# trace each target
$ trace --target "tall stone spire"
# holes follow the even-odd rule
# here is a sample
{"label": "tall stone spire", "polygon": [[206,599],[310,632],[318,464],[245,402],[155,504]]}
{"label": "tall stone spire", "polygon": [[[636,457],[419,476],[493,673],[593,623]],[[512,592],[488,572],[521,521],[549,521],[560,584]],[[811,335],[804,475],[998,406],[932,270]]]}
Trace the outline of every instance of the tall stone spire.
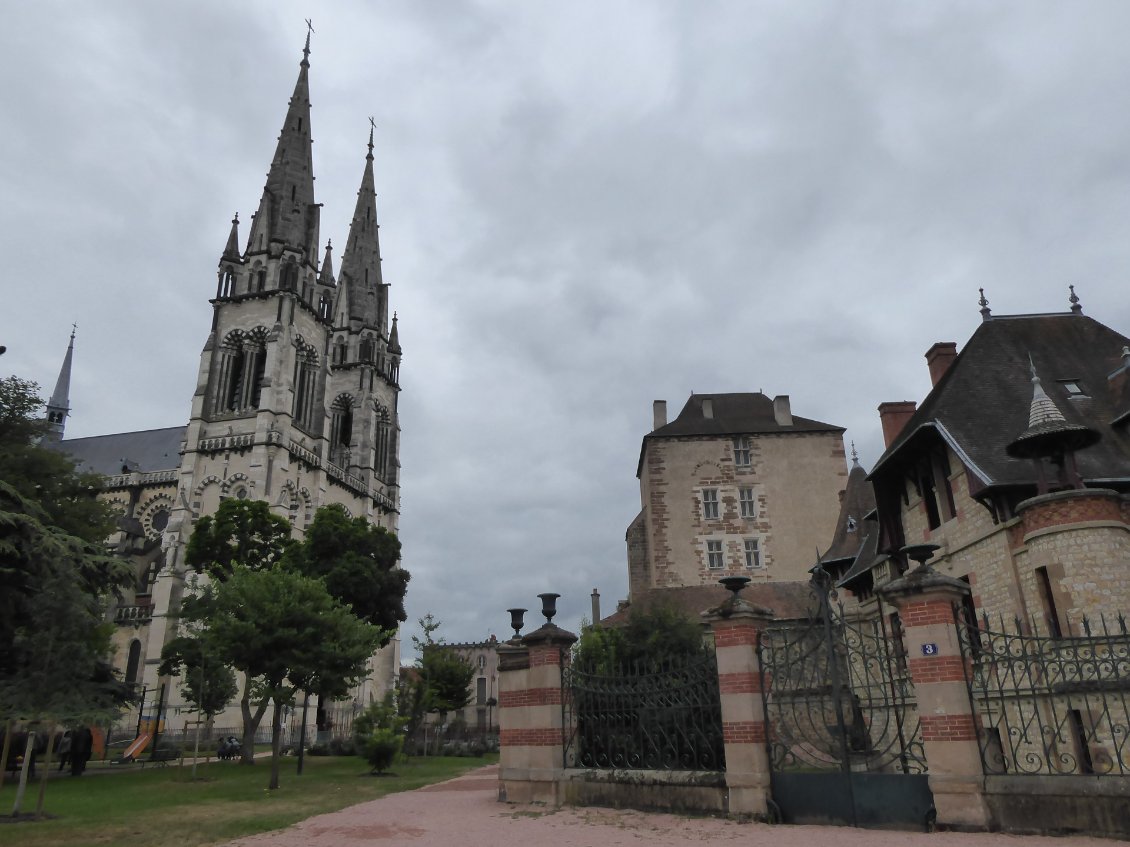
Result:
{"label": "tall stone spire", "polygon": [[267,251],[269,243],[277,242],[288,248],[305,254],[306,261],[312,266],[316,261],[318,218],[318,208],[315,204],[310,125],[310,106],[308,77],[310,36],[308,32],[298,77],[279,138],[258,209],[251,227],[247,249],[250,254]]}
{"label": "tall stone spire", "polygon": [[69,398],[75,332],[78,325],[73,325],[67,350],[56,383],[54,390],[46,406],[48,427],[46,438],[54,440],[61,440],[64,434],[65,420],[70,411]]}
{"label": "tall stone spire", "polygon": [[360,320],[364,325],[384,331],[387,318],[384,308],[384,296],[378,235],[373,164],[373,127],[371,126],[365,166],[347,242],[343,253],[339,282],[342,290],[348,290],[349,318]]}

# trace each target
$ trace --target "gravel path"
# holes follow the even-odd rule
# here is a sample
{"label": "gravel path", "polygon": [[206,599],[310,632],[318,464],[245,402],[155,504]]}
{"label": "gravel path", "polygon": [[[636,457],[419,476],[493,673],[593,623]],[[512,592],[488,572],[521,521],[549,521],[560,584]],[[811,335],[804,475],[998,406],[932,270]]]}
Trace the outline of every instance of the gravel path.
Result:
{"label": "gravel path", "polygon": [[772,826],[710,818],[686,818],[673,815],[593,808],[555,810],[497,803],[497,764],[418,790],[395,794],[303,821],[285,830],[253,836],[230,843],[234,847],[356,847],[367,844],[398,845],[426,847],[487,847],[493,845],[532,847],[671,847],[694,844],[740,844],[748,847],[898,847],[1111,847],[1112,841],[1079,836],[1056,838],[1021,837],[999,834],[915,833],[807,826]]}

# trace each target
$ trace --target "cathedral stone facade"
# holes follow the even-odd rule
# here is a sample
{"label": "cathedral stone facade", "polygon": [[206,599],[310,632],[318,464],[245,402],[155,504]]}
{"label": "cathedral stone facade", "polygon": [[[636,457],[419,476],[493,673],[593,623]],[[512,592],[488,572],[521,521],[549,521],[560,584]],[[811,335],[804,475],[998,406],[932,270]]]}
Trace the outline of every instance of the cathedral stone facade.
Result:
{"label": "cathedral stone facade", "polygon": [[[134,558],[139,573],[135,592],[115,609],[117,664],[127,679],[155,690],[161,681],[156,674],[162,646],[176,633],[175,612],[192,572],[184,563],[184,549],[197,519],[214,511],[224,497],[260,499],[291,522],[299,538],[318,507],[335,503],[395,533],[399,511],[398,398],[401,354],[395,313],[390,316],[388,286],[382,278],[375,199],[371,129],[352,223],[335,277],[330,241],[322,248],[319,204],[315,201],[310,120],[308,39],[269,173],[245,243],[241,242],[237,215],[220,258],[212,306],[212,324],[202,352],[188,426],[59,441],[59,447],[107,478],[102,496],[121,507],[119,551]],[[399,664],[398,640],[373,657],[370,676],[354,696],[363,703],[392,687]],[[55,438],[62,439],[74,337],[48,410]],[[169,720],[177,727],[179,694],[169,685]]]}

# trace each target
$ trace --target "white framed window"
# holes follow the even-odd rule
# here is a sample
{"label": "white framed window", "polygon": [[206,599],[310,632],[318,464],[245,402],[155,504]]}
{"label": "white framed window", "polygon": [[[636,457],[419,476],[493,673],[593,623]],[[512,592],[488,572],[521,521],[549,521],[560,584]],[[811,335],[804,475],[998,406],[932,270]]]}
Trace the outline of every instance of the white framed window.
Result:
{"label": "white framed window", "polygon": [[709,540],[706,542],[708,566],[711,569],[722,569],[724,565],[722,542],[721,540]]}
{"label": "white framed window", "polygon": [[740,513],[742,518],[757,518],[759,515],[754,489],[751,487],[739,487],[739,494]]}
{"label": "white framed window", "polygon": [[707,488],[702,490],[702,499],[703,517],[706,519],[719,519],[719,508],[718,489],[714,488]]}
{"label": "white framed window", "polygon": [[745,538],[744,544],[745,567],[748,569],[759,569],[763,567],[761,557],[760,542],[759,538]]}
{"label": "white framed window", "polygon": [[751,467],[751,443],[749,437],[739,436],[732,439],[735,466],[740,467]]}

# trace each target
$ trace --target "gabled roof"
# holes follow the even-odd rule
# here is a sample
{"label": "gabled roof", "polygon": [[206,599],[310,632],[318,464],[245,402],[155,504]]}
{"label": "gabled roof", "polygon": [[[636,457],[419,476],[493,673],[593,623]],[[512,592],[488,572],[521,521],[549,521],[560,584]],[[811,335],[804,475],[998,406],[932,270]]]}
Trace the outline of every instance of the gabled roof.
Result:
{"label": "gabled roof", "polygon": [[[724,393],[719,394],[692,394],[676,418],[644,436],[637,466],[637,477],[642,469],[644,453],[649,440],[667,438],[703,436],[726,436],[804,433],[843,433],[844,428],[791,414],[791,425],[778,424],[775,416],[773,399],[762,393]],[[704,414],[703,405],[705,400],[710,400],[711,416]]]}
{"label": "gabled roof", "polygon": [[121,474],[125,465],[132,472],[146,473],[167,470],[177,470],[180,466],[180,448],[185,438],[186,426],[165,428],[64,440],[56,443],[44,445],[68,454],[76,460],[80,470],[93,472],[106,476]]}
{"label": "gabled roof", "polygon": [[[1130,437],[1123,428],[1110,425],[1124,412],[1124,400],[1107,378],[1122,366],[1122,349],[1130,343],[1127,337],[1080,313],[990,316],[979,327],[872,471],[871,478],[876,478],[902,449],[928,431],[933,431],[950,445],[970,470],[986,485],[1032,484],[1036,477],[1032,461],[1010,458],[1004,449],[1028,427],[1033,394],[1030,379],[1032,365],[1042,378],[1044,388],[1068,423],[1091,427],[1101,433],[1102,441],[1076,454],[1079,472],[1085,480],[1130,480]],[[1074,380],[1085,393],[1073,397],[1064,383]]]}
{"label": "gabled roof", "polygon": [[[704,435],[732,435],[807,432],[844,432],[841,427],[793,415],[791,425],[778,424],[774,416],[773,399],[762,393],[725,393],[721,394],[692,394],[677,417],[672,421],[648,434],[645,438]],[[707,418],[703,412],[703,400],[711,400],[712,416]]]}

